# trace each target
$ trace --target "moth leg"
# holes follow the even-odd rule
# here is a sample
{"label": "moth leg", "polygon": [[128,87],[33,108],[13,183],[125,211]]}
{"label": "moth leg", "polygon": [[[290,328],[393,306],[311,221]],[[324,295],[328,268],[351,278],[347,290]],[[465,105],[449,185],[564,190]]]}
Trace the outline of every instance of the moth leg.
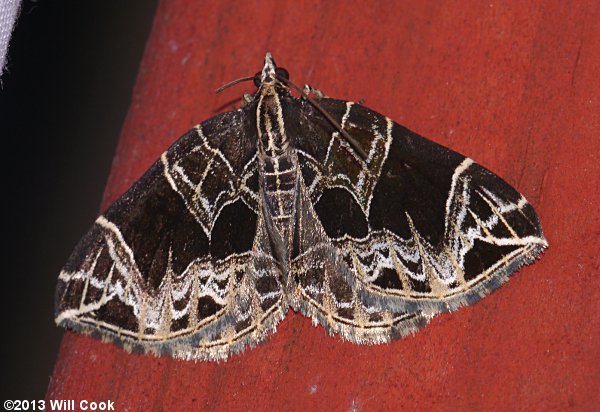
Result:
{"label": "moth leg", "polygon": [[326,96],[325,94],[318,89],[315,88],[307,84],[305,84],[302,93],[302,98],[307,99],[312,91],[313,96],[318,99],[325,98]]}
{"label": "moth leg", "polygon": [[244,93],[244,94],[241,101],[241,108],[244,108],[250,104],[252,100],[252,96],[248,93]]}

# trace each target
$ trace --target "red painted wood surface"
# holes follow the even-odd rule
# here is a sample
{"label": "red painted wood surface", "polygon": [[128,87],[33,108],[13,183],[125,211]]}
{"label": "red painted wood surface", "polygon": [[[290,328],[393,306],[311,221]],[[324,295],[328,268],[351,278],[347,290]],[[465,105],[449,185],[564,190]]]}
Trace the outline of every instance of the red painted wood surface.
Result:
{"label": "red painted wood surface", "polygon": [[160,3],[116,154],[103,208],[125,191],[172,141],[196,123],[236,106],[243,91],[252,91],[249,83],[215,96],[214,89],[228,81],[260,70],[265,51],[271,51],[280,65],[287,68],[297,83],[310,83],[334,97],[351,100],[366,99],[365,104],[416,131],[469,156],[504,177],[528,198],[539,214],[551,247],[536,264],[522,269],[501,289],[473,306],[438,317],[418,334],[391,344],[371,347],[357,346],[328,335],[302,316],[291,312],[265,344],[222,363],[196,363],[128,354],[115,346],[71,333],[65,334],[48,393],[48,399],[114,400],[118,410],[351,410],[392,410],[409,409],[481,410],[589,410],[600,407],[600,277],[598,253],[600,249],[600,3],[596,0],[577,2],[467,2],[463,1],[380,3],[358,8],[348,2],[204,2],[177,0]]}

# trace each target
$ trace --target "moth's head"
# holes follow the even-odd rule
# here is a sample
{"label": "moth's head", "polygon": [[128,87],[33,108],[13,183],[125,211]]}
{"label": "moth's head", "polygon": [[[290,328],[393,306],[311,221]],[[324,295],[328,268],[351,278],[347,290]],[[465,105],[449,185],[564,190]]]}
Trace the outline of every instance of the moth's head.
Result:
{"label": "moth's head", "polygon": [[276,70],[277,68],[274,60],[269,52],[267,52],[265,57],[264,66],[262,71],[260,81],[261,79],[261,84],[270,85],[274,83],[276,79]]}
{"label": "moth's head", "polygon": [[277,66],[271,54],[272,53],[267,52],[265,57],[264,66],[261,72],[257,73],[254,78],[255,85],[259,88],[262,86],[273,86],[276,84],[283,85],[285,88],[285,83],[289,78],[289,74],[286,69],[278,67]]}
{"label": "moth's head", "polygon": [[[268,90],[272,91],[273,90],[289,92],[288,83],[291,84],[289,80],[289,74],[287,70],[276,66],[275,62],[271,54],[267,51],[265,58],[264,68],[253,76],[243,77],[228,83],[220,87],[215,92],[219,93],[227,88],[244,81],[248,81],[252,80],[255,86],[263,91]],[[295,89],[299,90],[295,85]]]}

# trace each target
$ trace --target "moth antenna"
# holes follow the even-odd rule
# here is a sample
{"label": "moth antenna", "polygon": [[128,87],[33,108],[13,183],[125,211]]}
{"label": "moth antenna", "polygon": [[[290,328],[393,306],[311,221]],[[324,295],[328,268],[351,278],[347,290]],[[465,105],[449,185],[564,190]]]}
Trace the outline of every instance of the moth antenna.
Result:
{"label": "moth antenna", "polygon": [[282,82],[296,90],[318,110],[324,115],[327,119],[340,133],[365,162],[368,158],[368,155],[360,146],[356,139],[349,135],[333,117],[330,113],[321,106],[316,100],[309,96],[304,94],[302,89],[301,89],[290,80],[279,76],[277,76],[277,79]]}
{"label": "moth antenna", "polygon": [[245,81],[249,81],[254,79],[254,76],[249,76],[247,77],[243,77],[230,82],[216,89],[217,94],[228,88],[237,84]]}

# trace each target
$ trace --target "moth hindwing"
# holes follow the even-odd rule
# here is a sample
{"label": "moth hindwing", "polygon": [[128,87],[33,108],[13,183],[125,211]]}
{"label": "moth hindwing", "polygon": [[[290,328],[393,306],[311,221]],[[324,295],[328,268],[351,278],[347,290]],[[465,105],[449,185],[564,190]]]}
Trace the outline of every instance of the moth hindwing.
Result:
{"label": "moth hindwing", "polygon": [[223,359],[263,340],[285,315],[289,306],[348,341],[367,344],[387,342],[415,331],[436,314],[473,303],[506,281],[512,272],[535,259],[547,245],[537,215],[525,198],[499,177],[465,157],[420,136],[361,105],[320,96],[295,98],[290,91],[292,84],[267,53],[263,69],[255,78],[258,90],[242,109],[212,117],[184,135],[119,199],[100,216],[74,250],[60,274],[56,294],[56,322],[62,326],[115,341],[127,349],[196,360]]}

